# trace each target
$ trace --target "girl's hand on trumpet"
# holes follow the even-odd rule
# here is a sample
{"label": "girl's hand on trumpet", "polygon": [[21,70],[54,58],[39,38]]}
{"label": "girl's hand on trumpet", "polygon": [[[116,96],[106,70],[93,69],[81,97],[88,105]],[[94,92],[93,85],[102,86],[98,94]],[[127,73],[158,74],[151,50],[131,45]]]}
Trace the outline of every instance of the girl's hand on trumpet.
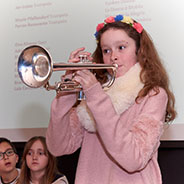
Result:
{"label": "girl's hand on trumpet", "polygon": [[89,88],[98,82],[94,74],[88,70],[80,70],[76,72],[75,71],[75,75],[73,79],[73,80],[81,84],[82,88],[84,89],[82,90],[85,90]]}
{"label": "girl's hand on trumpet", "polygon": [[[69,63],[76,63],[80,62],[80,55],[85,55],[87,60],[91,61],[93,58],[91,57],[91,53],[83,50],[85,50],[85,47],[80,47],[82,48],[79,48],[71,52],[68,60]],[[62,75],[61,78],[62,81],[69,80],[73,80],[76,71],[68,70],[65,73],[65,75]]]}
{"label": "girl's hand on trumpet", "polygon": [[70,54],[68,62],[71,63],[76,63],[80,62],[80,55],[84,55],[88,58],[86,59],[90,61],[94,58],[91,57],[91,53],[83,50],[85,50],[85,47],[80,47],[82,48],[79,48],[71,52],[71,54]]}
{"label": "girl's hand on trumpet", "polygon": [[[98,82],[96,78],[93,73],[88,70],[70,71],[72,70],[66,72],[68,73],[65,74],[70,75],[72,73],[73,73],[72,78],[73,76],[73,80],[74,80],[79,83],[80,83],[82,87],[84,90],[89,88],[90,87],[94,84]],[[82,47],[77,49],[72,52],[71,52],[68,62],[71,63],[76,63],[80,62],[80,56],[82,55],[86,56],[86,59],[90,61],[92,61],[93,58],[91,57],[91,53],[83,50],[85,50],[85,47]]]}

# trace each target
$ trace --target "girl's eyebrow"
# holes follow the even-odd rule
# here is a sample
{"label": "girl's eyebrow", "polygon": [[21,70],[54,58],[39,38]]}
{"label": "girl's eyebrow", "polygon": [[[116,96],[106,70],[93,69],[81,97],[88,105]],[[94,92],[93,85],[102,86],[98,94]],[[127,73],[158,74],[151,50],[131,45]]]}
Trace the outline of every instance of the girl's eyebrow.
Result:
{"label": "girl's eyebrow", "polygon": [[[9,147],[11,148],[7,148],[5,151],[5,152],[9,150],[13,150],[13,148]],[[4,153],[2,152],[0,151],[0,153]]]}
{"label": "girl's eyebrow", "polygon": [[[37,148],[39,149],[36,149],[36,152],[38,150],[41,151],[39,150],[43,151],[45,150],[41,148]],[[27,151],[35,151],[34,149],[30,149]]]}
{"label": "girl's eyebrow", "polygon": [[4,151],[13,150],[13,148],[12,148],[8,148]]}
{"label": "girl's eyebrow", "polygon": [[44,149],[40,148],[36,150],[40,151],[44,151]]}
{"label": "girl's eyebrow", "polygon": [[[124,44],[128,45],[128,42],[123,40],[119,40],[121,41],[116,41],[115,44]],[[101,47],[108,47],[108,45],[107,45],[103,44],[105,45],[101,44]]]}
{"label": "girl's eyebrow", "polygon": [[122,44],[128,44],[128,42],[123,40],[121,40],[114,43],[120,44],[124,43]]}

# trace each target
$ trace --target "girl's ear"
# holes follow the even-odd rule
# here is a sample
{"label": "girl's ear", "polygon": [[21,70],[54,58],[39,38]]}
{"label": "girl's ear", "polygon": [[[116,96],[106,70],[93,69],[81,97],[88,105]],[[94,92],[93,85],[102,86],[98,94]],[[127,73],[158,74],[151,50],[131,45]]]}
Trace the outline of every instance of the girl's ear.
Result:
{"label": "girl's ear", "polygon": [[19,157],[16,153],[16,163],[18,163]]}

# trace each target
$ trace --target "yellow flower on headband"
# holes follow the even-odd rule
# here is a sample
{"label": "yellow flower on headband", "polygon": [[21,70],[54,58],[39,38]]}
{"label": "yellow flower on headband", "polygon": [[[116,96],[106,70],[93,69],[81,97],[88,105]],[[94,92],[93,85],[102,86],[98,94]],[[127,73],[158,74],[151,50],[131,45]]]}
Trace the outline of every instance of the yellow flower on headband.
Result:
{"label": "yellow flower on headband", "polygon": [[131,17],[127,16],[123,16],[123,20],[120,22],[123,22],[129,24],[133,24],[133,21]]}

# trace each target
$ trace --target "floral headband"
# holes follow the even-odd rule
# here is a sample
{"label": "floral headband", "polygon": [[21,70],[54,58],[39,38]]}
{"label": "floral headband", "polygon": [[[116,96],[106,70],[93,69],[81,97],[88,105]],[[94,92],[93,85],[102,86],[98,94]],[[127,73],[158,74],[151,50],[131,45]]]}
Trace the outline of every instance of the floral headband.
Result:
{"label": "floral headband", "polygon": [[98,24],[96,28],[96,33],[94,34],[97,39],[98,33],[106,24],[120,21],[121,22],[128,24],[134,28],[138,33],[141,33],[143,30],[143,28],[141,24],[136,22],[130,17],[128,16],[118,15],[115,17],[111,16],[106,18],[103,23]]}

